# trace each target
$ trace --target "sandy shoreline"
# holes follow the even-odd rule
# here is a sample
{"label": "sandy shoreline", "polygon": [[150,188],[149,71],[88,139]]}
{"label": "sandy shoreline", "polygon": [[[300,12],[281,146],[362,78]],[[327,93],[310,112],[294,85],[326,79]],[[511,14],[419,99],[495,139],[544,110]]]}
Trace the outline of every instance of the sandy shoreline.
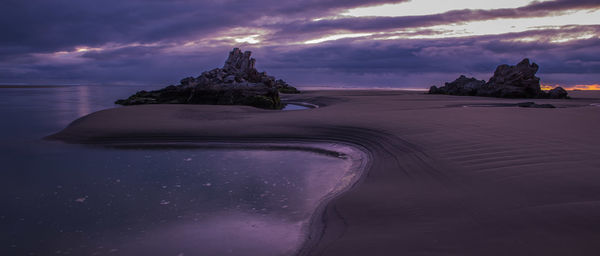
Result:
{"label": "sandy shoreline", "polygon": [[[77,120],[50,138],[75,143],[100,143],[114,141],[334,141],[365,147],[372,154],[372,163],[364,180],[357,186],[329,203],[324,211],[322,237],[302,253],[310,255],[597,255],[600,251],[600,173],[600,107],[592,105],[600,102],[600,92],[572,92],[573,100],[533,100],[427,95],[421,92],[379,91],[312,91],[292,96],[288,100],[318,104],[320,108],[297,111],[272,111],[240,106],[174,105],[149,105],[117,108],[97,112]],[[515,103],[525,101],[554,104],[557,109],[539,109],[508,107],[469,107],[476,104],[485,105]]]}

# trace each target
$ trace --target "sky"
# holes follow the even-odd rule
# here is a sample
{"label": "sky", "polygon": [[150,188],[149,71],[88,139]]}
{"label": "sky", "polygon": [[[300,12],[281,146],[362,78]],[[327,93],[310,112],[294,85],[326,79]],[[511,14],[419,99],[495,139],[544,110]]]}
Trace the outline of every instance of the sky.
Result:
{"label": "sky", "polygon": [[212,1],[174,0],[1,0],[0,19],[0,84],[141,84],[162,85],[177,84],[181,78],[200,75],[204,71],[222,66],[230,50],[235,47],[251,51],[257,60],[256,68],[296,86],[425,88],[453,80],[462,74],[488,81],[497,65],[517,63],[525,57],[540,65],[541,84],[583,88],[600,85],[600,0],[478,0],[405,0],[401,1],[381,0],[369,1],[347,0],[260,0],[252,1],[216,0]]}

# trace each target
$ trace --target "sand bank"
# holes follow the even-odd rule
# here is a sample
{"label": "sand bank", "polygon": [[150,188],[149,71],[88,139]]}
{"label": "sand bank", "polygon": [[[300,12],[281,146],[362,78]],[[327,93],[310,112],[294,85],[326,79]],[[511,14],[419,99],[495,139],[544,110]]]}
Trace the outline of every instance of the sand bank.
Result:
{"label": "sand bank", "polygon": [[387,91],[311,91],[293,96],[288,100],[318,104],[320,108],[298,111],[273,111],[240,106],[176,105],[148,105],[117,108],[97,112],[77,120],[62,131],[48,138],[75,143],[96,143],[124,141],[335,141],[357,145],[370,151],[372,162],[364,179],[352,189],[331,201],[323,212],[321,232],[312,236],[303,253],[311,255],[598,255],[600,251],[600,126],[600,107],[592,105],[600,102],[600,92],[571,92],[572,100],[533,100],[539,104],[554,104],[557,109],[541,109],[498,106],[532,100],[522,100],[434,95],[426,95],[421,92]]}

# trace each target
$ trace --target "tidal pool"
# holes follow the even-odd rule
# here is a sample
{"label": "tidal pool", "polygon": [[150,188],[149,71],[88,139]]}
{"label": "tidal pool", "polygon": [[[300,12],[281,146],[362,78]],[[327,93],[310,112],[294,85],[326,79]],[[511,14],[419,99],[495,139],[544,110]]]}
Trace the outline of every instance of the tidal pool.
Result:
{"label": "tidal pool", "polygon": [[0,255],[290,255],[294,254],[303,243],[309,228],[309,221],[321,203],[355,182],[366,159],[365,154],[355,148],[339,144],[320,143],[316,144],[161,144],[97,146],[74,145],[43,141],[43,137],[58,131],[77,118],[97,110],[112,107],[115,99],[140,89],[133,87],[103,86],[71,86],[54,88],[0,88],[0,189]]}
{"label": "tidal pool", "polygon": [[[335,144],[285,145],[281,144],[212,146],[163,144],[159,145],[131,145],[116,147],[94,147],[50,143],[30,152],[31,156],[13,162],[15,168],[2,172],[2,185],[5,191],[2,196],[3,207],[0,213],[3,247],[1,255],[46,255],[50,254],[93,255],[293,255],[305,239],[309,222],[320,202],[356,182],[365,159],[363,153],[350,147]],[[23,152],[16,152],[15,157],[24,156]]]}
{"label": "tidal pool", "polygon": [[283,109],[282,109],[283,111],[300,110],[310,109],[310,107],[305,106],[296,104],[288,103],[288,105],[287,103]]}

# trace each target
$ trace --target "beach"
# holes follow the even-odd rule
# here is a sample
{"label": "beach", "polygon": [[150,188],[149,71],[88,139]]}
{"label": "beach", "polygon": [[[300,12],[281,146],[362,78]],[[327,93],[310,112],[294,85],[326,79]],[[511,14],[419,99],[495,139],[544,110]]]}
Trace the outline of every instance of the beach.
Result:
{"label": "beach", "polygon": [[[584,91],[570,92],[572,99],[564,100],[538,99],[507,99],[461,96],[429,95],[416,91],[362,90],[320,90],[285,96],[286,101],[313,103],[319,108],[291,111],[266,110],[245,106],[184,105],[143,105],[114,108],[96,112],[76,120],[63,130],[47,138],[71,143],[94,144],[136,142],[335,142],[353,145],[368,151],[371,159],[364,175],[351,189],[333,199],[313,217],[313,228],[301,254],[310,255],[598,255],[600,248],[600,108],[600,92]],[[533,100],[538,104],[552,104],[558,108],[522,108],[511,104]]]}

